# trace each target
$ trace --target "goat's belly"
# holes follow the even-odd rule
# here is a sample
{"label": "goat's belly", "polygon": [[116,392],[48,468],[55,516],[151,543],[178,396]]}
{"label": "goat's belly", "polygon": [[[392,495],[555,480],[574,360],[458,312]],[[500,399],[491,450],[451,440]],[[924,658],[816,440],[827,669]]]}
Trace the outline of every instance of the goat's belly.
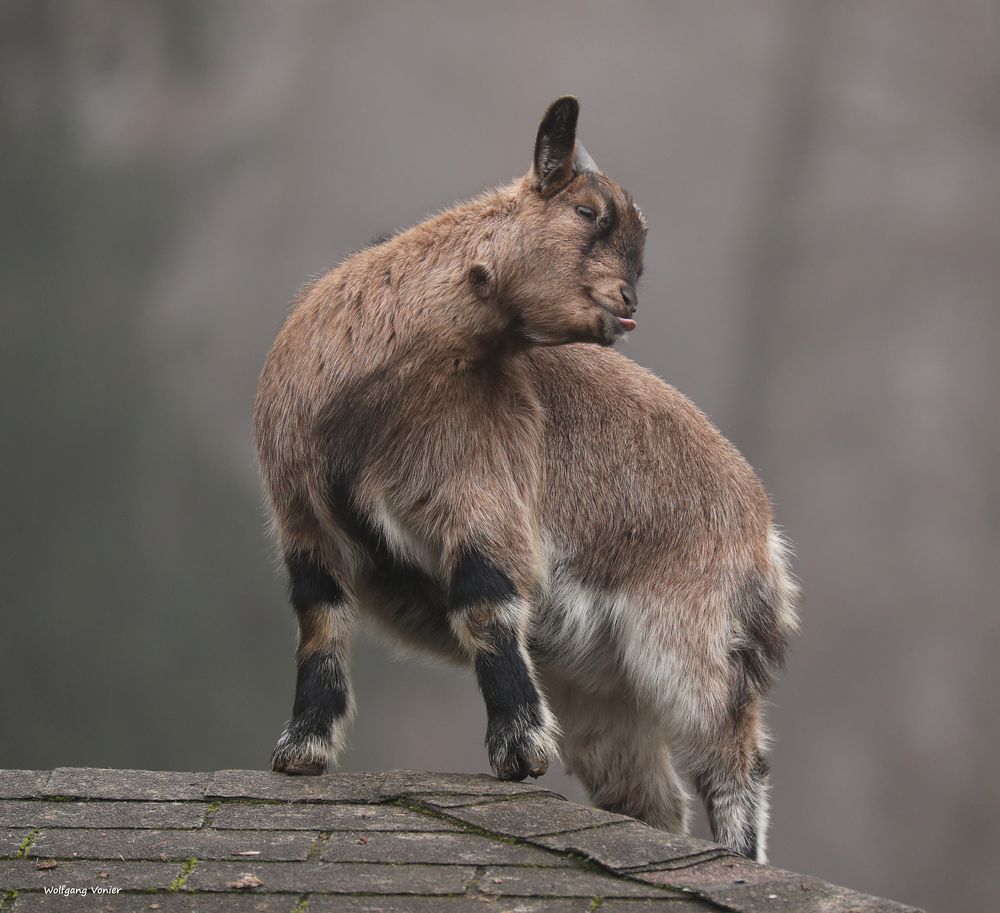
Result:
{"label": "goat's belly", "polygon": [[431,549],[406,532],[383,505],[371,516],[358,512],[346,497],[333,505],[338,522],[337,538],[341,549],[351,555],[349,577],[350,588],[364,617],[374,622],[396,647],[428,651],[453,660],[463,660],[463,654],[448,622],[447,594]]}
{"label": "goat's belly", "polygon": [[457,661],[466,661],[465,656],[448,622],[444,588],[417,569],[391,563],[374,563],[359,575],[355,582],[354,590],[364,615],[372,621],[394,646],[407,650],[419,650]]}
{"label": "goat's belly", "polygon": [[614,595],[593,590],[568,575],[557,572],[549,578],[533,614],[529,637],[531,655],[548,676],[554,676],[566,683],[594,694],[617,692],[623,681],[621,653],[614,622]]}

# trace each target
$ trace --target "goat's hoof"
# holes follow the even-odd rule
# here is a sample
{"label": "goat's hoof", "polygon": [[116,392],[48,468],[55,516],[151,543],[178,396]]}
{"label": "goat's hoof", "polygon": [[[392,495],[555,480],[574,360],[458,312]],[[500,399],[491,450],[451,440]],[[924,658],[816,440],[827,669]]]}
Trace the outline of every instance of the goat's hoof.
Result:
{"label": "goat's hoof", "polygon": [[537,778],[545,774],[549,766],[548,758],[543,755],[526,756],[516,755],[496,764],[495,772],[498,779],[512,781],[522,781],[529,776]]}
{"label": "goat's hoof", "polygon": [[286,729],[280,738],[272,754],[271,767],[273,771],[293,775],[318,775],[324,773],[327,768],[329,757],[329,745],[317,736],[310,736],[297,738]]}
{"label": "goat's hoof", "polygon": [[491,765],[498,779],[520,781],[529,776],[537,778],[545,774],[549,765],[549,758],[556,755],[555,741],[546,727],[537,725],[523,726],[490,727],[487,740]]}
{"label": "goat's hoof", "polygon": [[327,764],[305,760],[286,760],[272,759],[272,770],[276,772],[292,775],[319,775],[325,773]]}

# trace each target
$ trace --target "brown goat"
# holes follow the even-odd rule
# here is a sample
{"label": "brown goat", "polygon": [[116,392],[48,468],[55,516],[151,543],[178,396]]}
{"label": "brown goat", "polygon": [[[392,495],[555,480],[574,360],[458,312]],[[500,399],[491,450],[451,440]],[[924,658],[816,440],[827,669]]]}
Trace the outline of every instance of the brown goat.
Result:
{"label": "brown goat", "polygon": [[526,176],[357,253],[307,288],[293,307],[264,365],[254,418],[259,459],[299,623],[298,672],[293,714],[272,755],[274,770],[316,774],[333,762],[344,742],[353,708],[347,668],[348,645],[358,616],[372,617],[397,641],[473,664],[489,715],[486,742],[491,765],[501,779],[540,776],[558,751],[598,804],[675,832],[686,830],[688,800],[673,763],[687,771],[706,804],[717,841],[742,854],[763,860],[768,801],[761,700],[782,660],[786,638],[796,627],[793,586],[765,490],[743,458],[684,396],[608,346],[632,327],[647,226],[628,193],[601,172],[576,140],[577,101],[567,97],[552,103],[538,129],[532,170]]}

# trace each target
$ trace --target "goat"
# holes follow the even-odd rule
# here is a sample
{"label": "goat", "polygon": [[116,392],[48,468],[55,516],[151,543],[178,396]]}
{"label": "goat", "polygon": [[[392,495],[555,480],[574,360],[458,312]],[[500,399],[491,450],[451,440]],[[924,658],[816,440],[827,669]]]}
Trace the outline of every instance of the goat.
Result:
{"label": "goat", "polygon": [[689,801],[674,764],[687,772],[705,803],[716,840],[739,854],[764,860],[768,777],[761,705],[796,625],[795,590],[768,496],[746,461],[689,400],[610,346],[633,327],[647,225],[629,194],[601,171],[576,139],[578,101],[564,96],[550,105],[538,129],[530,173],[357,252],[301,292],[265,361],[253,421],[261,471],[299,625],[294,711],[273,752],[272,768],[291,774],[318,774],[337,759],[354,712],[347,665],[352,630],[364,614],[396,640],[473,666],[487,710],[486,746],[492,769],[503,780],[541,776],[558,751],[597,805],[675,832],[686,832]]}

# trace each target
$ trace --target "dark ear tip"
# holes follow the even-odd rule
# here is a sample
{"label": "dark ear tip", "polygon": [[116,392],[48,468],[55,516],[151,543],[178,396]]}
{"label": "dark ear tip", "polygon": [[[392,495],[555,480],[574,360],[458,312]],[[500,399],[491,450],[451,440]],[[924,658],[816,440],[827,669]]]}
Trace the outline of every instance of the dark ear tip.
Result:
{"label": "dark ear tip", "polygon": [[550,104],[546,112],[545,118],[555,115],[565,116],[570,114],[575,115],[579,113],[579,100],[574,96],[570,95],[566,95],[558,98]]}

